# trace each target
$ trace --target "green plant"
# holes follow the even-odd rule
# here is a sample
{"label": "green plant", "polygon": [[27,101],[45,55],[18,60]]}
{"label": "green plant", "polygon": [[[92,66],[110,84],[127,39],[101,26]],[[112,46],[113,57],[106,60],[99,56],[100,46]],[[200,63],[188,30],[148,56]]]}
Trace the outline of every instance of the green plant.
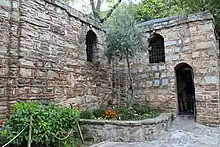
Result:
{"label": "green plant", "polygon": [[79,111],[74,109],[60,107],[52,104],[45,105],[41,103],[31,102],[24,102],[20,103],[16,103],[9,119],[6,121],[4,131],[3,129],[2,135],[8,140],[12,139],[13,137],[19,133],[22,129],[26,127],[25,131],[17,138],[11,143],[15,145],[20,145],[25,144],[28,138],[28,128],[30,117],[31,115],[33,119],[33,121],[32,140],[33,144],[39,145],[52,146],[56,144],[58,140],[57,141],[57,137],[61,138],[65,136],[69,130],[76,127],[76,121],[78,121],[79,117]]}
{"label": "green plant", "polygon": [[94,112],[93,113],[96,118],[98,118],[102,117],[102,115],[105,111],[105,109],[96,109],[92,111]]}
{"label": "green plant", "polygon": [[[4,145],[6,142],[6,137],[4,135],[3,137],[1,133],[0,135],[0,146]],[[0,134],[2,131],[2,129],[0,129]]]}
{"label": "green plant", "polygon": [[128,76],[129,82],[129,90],[130,96],[127,102],[129,105],[135,102],[135,94],[133,82],[133,77],[132,72],[131,61],[135,55],[139,52],[146,52],[148,49],[148,41],[144,41],[143,37],[145,37],[144,31],[142,27],[138,27],[132,9],[134,8],[129,5],[124,5],[124,7],[120,7],[120,11],[115,11],[114,15],[105,23],[106,31],[105,35],[106,37],[107,50],[105,52],[106,57],[107,57],[109,62],[110,62],[116,58],[122,59],[126,62],[128,71],[126,75]]}
{"label": "green plant", "polygon": [[65,147],[79,147],[82,143],[80,139],[78,138],[73,137],[69,137],[69,138],[62,142],[62,146]]}
{"label": "green plant", "polygon": [[132,108],[136,111],[137,114],[142,115],[146,113],[148,113],[149,109],[150,111],[149,107],[140,105],[138,104],[134,104],[133,106],[132,104]]}
{"label": "green plant", "polygon": [[138,115],[135,110],[131,107],[127,107],[129,108],[125,108],[119,109],[119,113],[117,117],[117,119],[122,120],[131,120],[135,119]]}
{"label": "green plant", "polygon": [[85,119],[93,119],[96,117],[94,116],[92,111],[84,110],[86,111],[82,111],[80,114],[80,118]]}

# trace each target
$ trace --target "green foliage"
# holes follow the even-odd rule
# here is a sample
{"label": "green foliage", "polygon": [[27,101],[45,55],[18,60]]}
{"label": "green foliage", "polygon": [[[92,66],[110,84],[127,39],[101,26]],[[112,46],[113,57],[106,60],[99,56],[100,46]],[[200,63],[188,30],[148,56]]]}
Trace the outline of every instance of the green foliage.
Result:
{"label": "green foliage", "polygon": [[216,26],[219,28],[220,28],[220,1],[218,0],[195,0],[191,1],[187,0],[173,0],[177,5],[183,9],[187,8],[186,12],[189,13],[193,13],[203,11],[210,11],[213,15],[215,19]]}
{"label": "green foliage", "polygon": [[214,16],[217,27],[220,27],[220,4],[219,0],[142,0],[136,7],[134,12],[135,16],[136,19],[140,21],[145,20],[145,21],[148,20],[158,18],[167,17],[173,15],[179,14],[181,15],[199,12],[202,11],[210,11]]}
{"label": "green foliage", "polygon": [[129,104],[133,103],[135,97],[133,84],[133,80],[131,72],[130,60],[134,57],[136,53],[140,51],[144,51],[148,50],[148,41],[144,41],[144,32],[140,26],[139,28],[137,24],[136,26],[136,22],[133,11],[134,7],[131,5],[124,4],[115,11],[110,19],[105,23],[106,29],[106,37],[107,47],[108,47],[105,53],[107,57],[109,62],[111,62],[112,58],[117,57],[115,58],[125,59],[127,64],[128,70],[128,74],[130,82],[129,85],[129,90],[131,90],[131,96],[128,101]]}
{"label": "green foliage", "polygon": [[102,115],[105,111],[105,109],[97,109],[93,110],[93,113],[96,118],[102,117]]}
{"label": "green foliage", "polygon": [[[80,114],[84,114],[80,116],[82,117],[80,118],[89,119],[109,119],[126,120],[138,120],[142,119],[151,118],[158,116],[160,113],[160,111],[158,110],[150,109],[149,107],[143,106],[136,104],[129,107],[125,107],[113,109],[99,109],[91,111],[84,111]],[[112,113],[111,115],[115,117],[109,117],[109,114]]]}
{"label": "green foliage", "polygon": [[122,120],[135,120],[135,117],[136,119],[138,115],[137,112],[131,107],[127,107],[129,108],[125,108],[119,109],[119,114],[117,118],[117,119]]}
{"label": "green foliage", "polygon": [[29,102],[23,102],[21,103],[16,103],[14,107],[13,111],[10,117],[6,122],[5,127],[2,133],[2,135],[6,137],[8,141],[9,140],[11,139],[19,133],[22,129],[26,127],[25,131],[16,139],[13,142],[13,144],[18,145],[24,144],[27,141],[28,137],[28,128],[30,117],[31,115],[33,118],[33,124],[32,129],[33,127],[32,138],[33,144],[40,144],[49,146],[52,145],[56,144],[57,140],[55,136],[62,138],[69,130],[76,127],[76,121],[78,121],[79,117],[79,111],[74,109],[60,107],[52,104],[45,105],[41,103]]}
{"label": "green foliage", "polygon": [[150,109],[149,107],[140,105],[138,104],[133,104],[132,107],[136,112],[137,114],[142,115],[148,112]]}
{"label": "green foliage", "polygon": [[[0,135],[0,146],[4,145],[6,142],[7,144],[6,140],[7,142],[7,138],[1,134]],[[1,128],[0,130],[0,134],[2,132]]]}
{"label": "green foliage", "polygon": [[174,0],[142,0],[142,2],[136,6],[135,13],[135,15],[136,19],[141,20],[149,20],[157,18],[161,18],[173,15],[180,14],[184,14],[185,12],[185,10],[180,7]]}
{"label": "green foliage", "polygon": [[143,50],[147,49],[146,41],[143,41],[143,31],[142,29],[136,26],[136,22],[135,18],[133,14],[134,7],[131,5],[121,4],[121,6],[113,13],[112,17],[110,17],[108,21],[105,22],[106,32],[106,39],[108,48],[106,52],[106,55],[110,61],[112,57],[117,56],[123,58],[132,58],[138,50]]}
{"label": "green foliage", "polygon": [[85,119],[94,119],[95,117],[92,111],[88,110],[89,111],[84,110],[86,111],[82,111],[80,114],[80,118]]}

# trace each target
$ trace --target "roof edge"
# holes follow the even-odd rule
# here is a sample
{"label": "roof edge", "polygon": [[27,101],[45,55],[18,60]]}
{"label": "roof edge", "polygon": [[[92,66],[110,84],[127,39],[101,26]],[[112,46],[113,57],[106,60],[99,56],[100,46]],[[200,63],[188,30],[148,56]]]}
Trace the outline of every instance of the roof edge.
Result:
{"label": "roof edge", "polygon": [[169,27],[175,26],[181,24],[192,22],[206,20],[214,20],[214,18],[212,14],[208,11],[203,11],[205,12],[201,12],[192,14],[185,15],[183,16],[179,15],[167,17],[163,18],[155,19],[139,23],[138,26],[139,27],[144,27],[144,28],[147,32],[149,31],[156,30]]}

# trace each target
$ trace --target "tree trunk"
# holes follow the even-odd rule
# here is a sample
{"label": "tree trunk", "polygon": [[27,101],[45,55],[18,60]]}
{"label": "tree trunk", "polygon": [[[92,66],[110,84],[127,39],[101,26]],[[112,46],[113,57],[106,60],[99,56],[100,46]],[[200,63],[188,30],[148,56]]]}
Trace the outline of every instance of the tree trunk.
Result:
{"label": "tree trunk", "polygon": [[101,0],[97,0],[96,11],[100,13],[101,9]]}
{"label": "tree trunk", "polygon": [[135,96],[134,94],[133,79],[132,77],[130,64],[129,57],[127,54],[126,57],[127,65],[128,69],[128,73],[130,82],[129,87],[130,85],[129,90],[131,90],[131,98],[132,99],[128,100],[128,104],[130,105],[133,104]]}
{"label": "tree trunk", "polygon": [[[94,0],[90,0],[90,5],[91,5],[94,18],[100,20],[100,12],[99,12],[96,10],[100,10],[101,5],[101,1],[99,0],[98,0],[97,5],[97,7],[95,7],[95,3]],[[98,9],[98,7],[99,7],[99,8]]]}

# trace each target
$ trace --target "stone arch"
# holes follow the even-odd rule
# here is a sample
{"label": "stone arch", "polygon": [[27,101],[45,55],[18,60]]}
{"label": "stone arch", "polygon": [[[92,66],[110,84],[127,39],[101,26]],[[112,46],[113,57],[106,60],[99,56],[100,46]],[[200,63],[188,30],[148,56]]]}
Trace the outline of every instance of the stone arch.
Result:
{"label": "stone arch", "polygon": [[97,35],[91,30],[90,29],[87,33],[86,38],[86,45],[87,59],[88,62],[93,62],[94,56],[95,51],[96,53],[97,47]]}
{"label": "stone arch", "polygon": [[156,33],[155,33],[151,35],[148,41],[149,41],[149,46],[151,49],[149,51],[149,63],[165,63],[165,52],[164,39],[160,34]]}

